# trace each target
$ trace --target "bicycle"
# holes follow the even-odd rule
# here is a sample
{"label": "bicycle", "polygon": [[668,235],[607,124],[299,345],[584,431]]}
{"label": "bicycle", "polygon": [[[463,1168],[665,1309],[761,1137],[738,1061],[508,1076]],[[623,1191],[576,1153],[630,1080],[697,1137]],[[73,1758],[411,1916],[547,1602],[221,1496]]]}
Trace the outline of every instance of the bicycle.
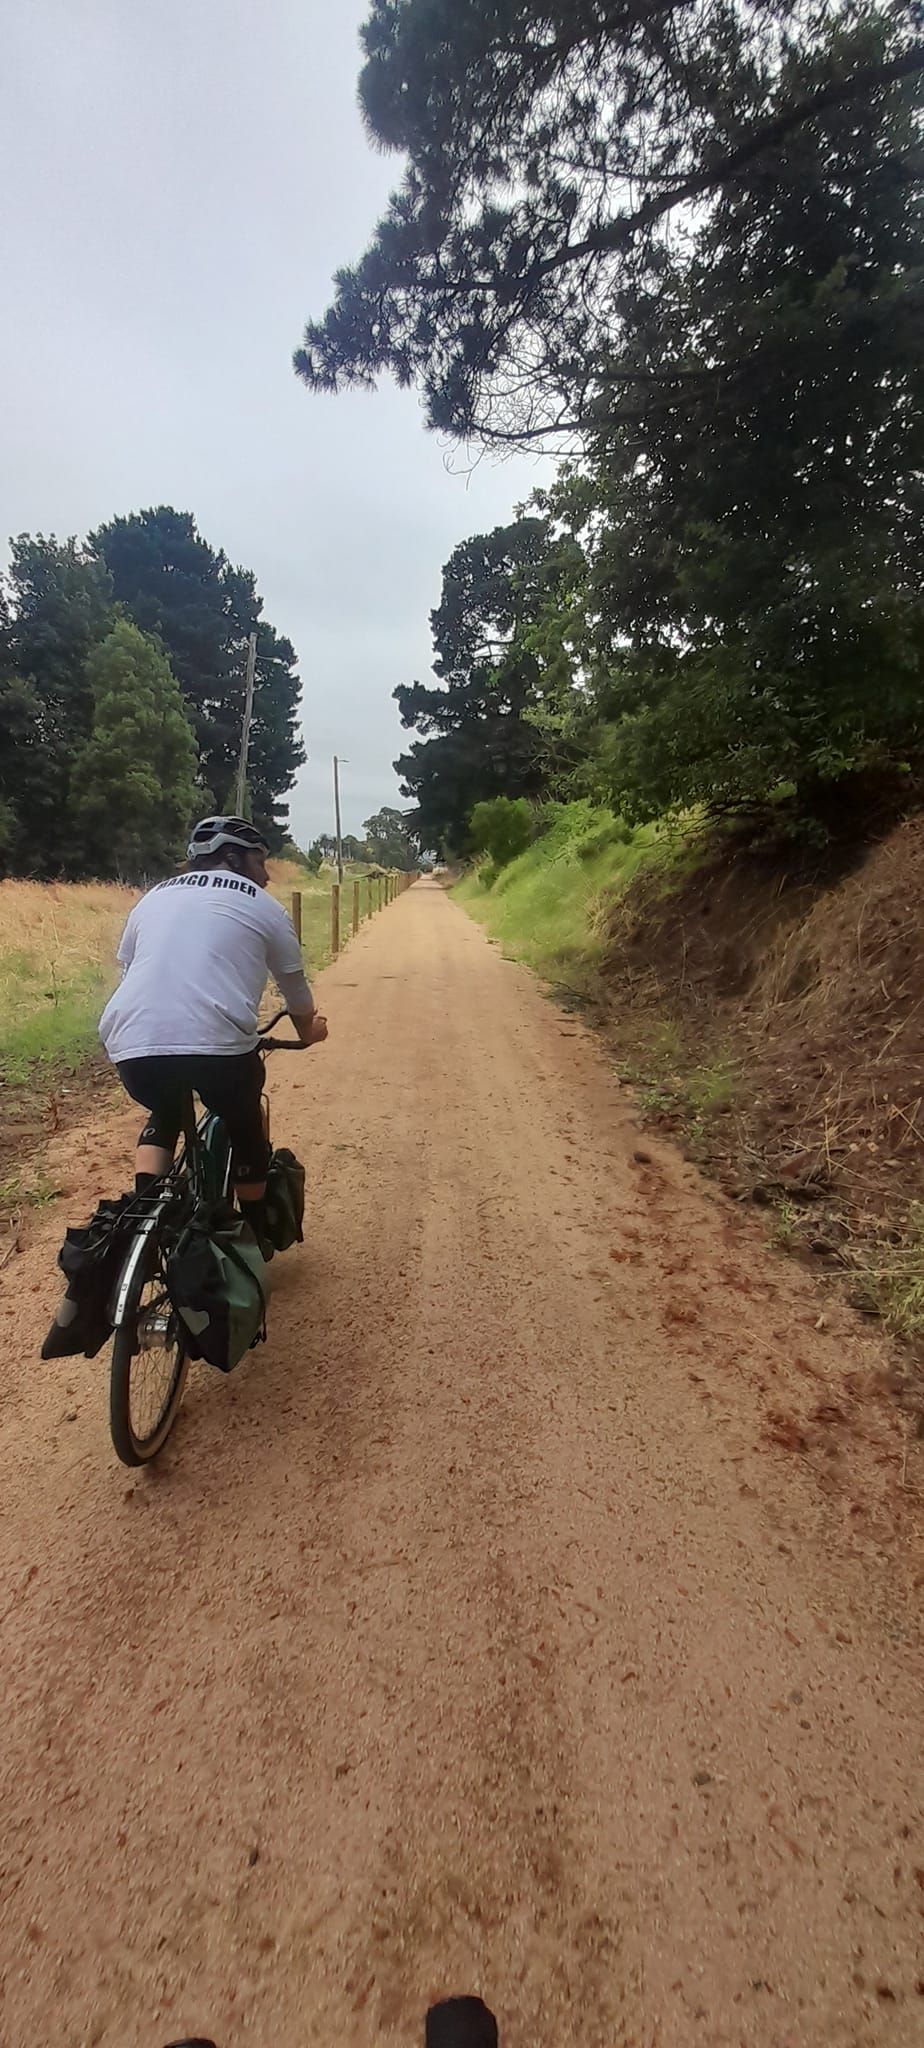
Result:
{"label": "bicycle", "polygon": [[[128,1216],[137,1224],[114,1290],[112,1320],[114,1332],[110,1376],[110,1432],[117,1457],[133,1468],[149,1462],[161,1451],[173,1427],[182,1400],[189,1363],[183,1327],[172,1306],[166,1282],[166,1262],[198,1202],[231,1197],[231,1147],[225,1127],[216,1113],[204,1111],[197,1124],[191,1090],[184,1115],[184,1142],[176,1162],[153,1193],[134,1197]],[[306,1050],[301,1040],[273,1039],[272,1030],[288,1013],[283,1008],[271,1018],[260,1035],[260,1052]],[[264,1127],[269,1140],[269,1107],[264,1097]]]}

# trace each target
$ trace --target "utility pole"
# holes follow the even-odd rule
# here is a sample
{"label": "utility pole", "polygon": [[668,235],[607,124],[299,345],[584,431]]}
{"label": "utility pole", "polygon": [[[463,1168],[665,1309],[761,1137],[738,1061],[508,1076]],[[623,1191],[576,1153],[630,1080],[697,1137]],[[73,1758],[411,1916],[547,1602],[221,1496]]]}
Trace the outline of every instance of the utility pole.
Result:
{"label": "utility pole", "polygon": [[247,779],[250,733],[252,717],[257,638],[255,629],[249,636],[241,749],[238,771],[236,793],[236,811],[238,816],[243,817]]}
{"label": "utility pole", "polygon": [[343,867],[340,792],[339,770],[341,763],[340,758],[335,755],[333,759],[335,806],[338,883],[342,888],[343,878]]}

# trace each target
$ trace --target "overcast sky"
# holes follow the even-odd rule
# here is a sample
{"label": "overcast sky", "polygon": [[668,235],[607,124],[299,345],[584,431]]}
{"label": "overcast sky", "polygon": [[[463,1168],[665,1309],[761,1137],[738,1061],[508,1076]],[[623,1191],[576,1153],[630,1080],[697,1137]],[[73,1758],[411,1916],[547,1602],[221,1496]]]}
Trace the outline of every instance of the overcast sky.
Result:
{"label": "overcast sky", "polygon": [[402,164],[369,148],[356,107],[363,0],[23,0],[5,0],[0,84],[0,262],[5,290],[0,335],[0,538],[22,531],[83,535],[105,518],[165,501],[193,512],[206,539],[255,572],[268,617],[299,649],[307,764],[292,800],[292,824],[302,843],[331,825],[331,754],[343,754],[344,829],[355,830],[381,803],[400,803],[391,760],[407,744],[390,691],[429,670],[428,613],[438,599],[441,565],[458,540],[506,519],[541,476],[526,460],[466,469],[424,431],[417,398],[384,385],[377,393],[318,399],[295,379],[290,360],[307,318],[326,309],[332,271],[360,255]]}

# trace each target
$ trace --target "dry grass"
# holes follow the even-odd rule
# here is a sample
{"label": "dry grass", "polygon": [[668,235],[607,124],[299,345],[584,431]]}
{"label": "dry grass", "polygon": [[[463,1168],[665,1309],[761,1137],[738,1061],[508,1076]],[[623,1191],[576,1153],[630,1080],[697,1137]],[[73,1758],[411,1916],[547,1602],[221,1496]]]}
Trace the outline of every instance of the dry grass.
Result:
{"label": "dry grass", "polygon": [[[719,842],[711,857],[670,893],[658,895],[643,875],[611,908],[612,947],[603,969],[613,991],[611,1035],[625,1069],[645,1077],[646,1105],[668,1127],[696,1140],[695,1155],[733,1188],[777,1209],[776,1240],[826,1260],[825,1270],[844,1274],[855,1303],[924,1351],[924,941],[919,908],[924,890],[924,815],[918,813],[827,875],[789,874],[767,853]],[[717,1116],[691,1118],[691,1094],[700,1066],[726,1052],[734,1065],[735,1094],[710,1091]],[[676,1029],[677,1053],[658,1061],[658,1039],[666,1017]]]}
{"label": "dry grass", "polygon": [[139,892],[117,884],[47,884],[6,879],[0,885],[0,1054],[6,1079],[20,1079],[33,1062],[61,1061],[73,1065],[92,1044],[99,1007],[116,980],[115,950],[122,925]]}
{"label": "dry grass", "polygon": [[85,964],[89,959],[99,964],[113,953],[119,932],[139,891],[116,883],[46,884],[31,881],[7,880],[0,882],[0,958],[21,948],[45,962],[49,973],[55,969],[66,973],[68,963]]}
{"label": "dry grass", "polygon": [[871,1263],[865,1276],[874,1302],[888,1327],[900,1335],[917,1343],[924,1339],[924,1204],[914,1204],[909,1215],[905,1243],[882,1248],[878,1260]]}

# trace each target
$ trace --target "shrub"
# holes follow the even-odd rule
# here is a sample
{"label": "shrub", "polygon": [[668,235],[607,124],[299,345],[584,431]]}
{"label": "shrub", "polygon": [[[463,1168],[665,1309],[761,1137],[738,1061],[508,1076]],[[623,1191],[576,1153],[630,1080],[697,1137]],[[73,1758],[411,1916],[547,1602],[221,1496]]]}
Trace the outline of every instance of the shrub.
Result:
{"label": "shrub", "polygon": [[588,861],[595,858],[610,846],[616,844],[628,845],[632,837],[631,828],[619,817],[606,817],[599,825],[590,829],[576,841],[577,856],[582,861]]}
{"label": "shrub", "polygon": [[533,809],[525,798],[513,799],[501,796],[477,804],[471,814],[469,823],[471,838],[476,851],[488,854],[498,868],[510,862],[526,849],[534,835]]}

